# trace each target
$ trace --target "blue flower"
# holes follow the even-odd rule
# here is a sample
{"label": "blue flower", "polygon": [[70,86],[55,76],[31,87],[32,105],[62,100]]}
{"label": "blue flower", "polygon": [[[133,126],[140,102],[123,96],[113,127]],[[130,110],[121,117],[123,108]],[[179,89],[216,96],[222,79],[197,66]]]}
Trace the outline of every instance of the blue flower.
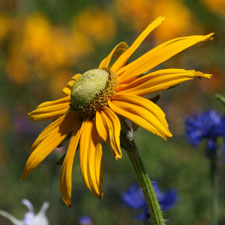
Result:
{"label": "blue flower", "polygon": [[[132,208],[140,211],[140,213],[135,217],[139,220],[148,220],[150,217],[147,206],[145,198],[142,190],[139,185],[139,184],[136,183],[130,187],[127,191],[123,193],[122,198],[123,202],[128,206]],[[170,209],[174,207],[179,198],[176,191],[172,189],[164,193],[163,192],[159,190],[157,182],[153,181],[152,184],[159,202],[161,209],[165,211]]]}
{"label": "blue flower", "polygon": [[189,143],[196,147],[200,144],[203,139],[207,140],[207,150],[214,150],[218,149],[217,142],[218,137],[225,137],[225,116],[222,116],[214,110],[210,110],[209,112],[204,112],[198,115],[199,114],[194,114],[190,117],[185,119],[185,128]]}
{"label": "blue flower", "polygon": [[83,217],[80,217],[80,225],[92,225],[92,221],[89,217],[85,216],[81,216]]}

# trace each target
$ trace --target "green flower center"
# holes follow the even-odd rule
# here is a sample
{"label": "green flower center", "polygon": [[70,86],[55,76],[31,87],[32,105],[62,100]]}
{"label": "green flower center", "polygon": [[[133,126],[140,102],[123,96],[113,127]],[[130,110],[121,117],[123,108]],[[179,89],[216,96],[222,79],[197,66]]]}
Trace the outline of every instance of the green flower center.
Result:
{"label": "green flower center", "polygon": [[80,76],[75,82],[72,87],[71,92],[71,108],[79,112],[82,118],[87,118],[93,117],[96,111],[101,109],[102,107],[107,105],[108,100],[114,93],[117,82],[116,76],[106,70],[100,69],[93,69],[87,71]]}

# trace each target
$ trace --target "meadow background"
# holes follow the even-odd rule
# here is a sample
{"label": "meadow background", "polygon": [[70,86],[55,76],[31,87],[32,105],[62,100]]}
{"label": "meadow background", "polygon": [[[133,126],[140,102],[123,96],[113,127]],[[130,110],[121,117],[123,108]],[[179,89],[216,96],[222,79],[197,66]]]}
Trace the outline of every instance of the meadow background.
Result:
{"label": "meadow background", "polygon": [[[224,106],[215,98],[215,93],[223,93],[224,89],[225,59],[224,55],[225,49],[225,0],[168,0],[84,0],[0,0],[0,209],[4,209],[21,219],[27,210],[21,203],[22,198],[30,199],[37,212],[44,201],[50,201],[50,207],[47,212],[50,225],[66,225],[79,224],[79,218],[84,215],[92,218],[94,225],[135,225],[144,223],[135,219],[135,211],[127,207],[122,203],[121,194],[136,181],[135,174],[127,156],[124,151],[122,159],[118,161],[114,160],[107,146],[104,146],[104,179],[103,183],[104,197],[101,201],[96,199],[84,185],[79,168],[79,157],[77,153],[74,165],[73,178],[72,208],[68,208],[61,200],[59,192],[59,185],[60,167],[55,164],[66,149],[60,148],[56,149],[25,181],[21,181],[21,175],[29,153],[29,149],[36,136],[47,123],[29,121],[26,114],[43,101],[52,100],[63,96],[61,90],[73,74],[82,73],[89,69],[96,68],[100,62],[119,41],[125,41],[130,45],[141,31],[154,19],[158,16],[166,16],[165,22],[151,34],[135,54],[135,58],[158,44],[175,37],[196,34],[216,33],[214,40],[199,44],[181,53],[159,67],[162,68],[178,68],[193,69],[213,74],[212,80],[197,79],[182,84],[175,88],[160,93],[161,99],[157,102],[166,114],[172,132],[175,136],[166,142],[150,133],[140,128],[135,133],[136,142],[151,178],[158,181],[159,186],[163,191],[173,187],[177,190],[180,199],[175,208],[163,214],[168,220],[167,224],[180,225],[206,225],[210,224],[211,193],[209,175],[209,164],[204,154],[204,143],[197,150],[188,144],[184,128],[184,118],[195,112],[199,112],[215,109],[223,114],[225,110]],[[225,162],[221,158],[219,177],[219,225],[225,225]],[[1,216],[0,225],[7,225],[12,224]]]}

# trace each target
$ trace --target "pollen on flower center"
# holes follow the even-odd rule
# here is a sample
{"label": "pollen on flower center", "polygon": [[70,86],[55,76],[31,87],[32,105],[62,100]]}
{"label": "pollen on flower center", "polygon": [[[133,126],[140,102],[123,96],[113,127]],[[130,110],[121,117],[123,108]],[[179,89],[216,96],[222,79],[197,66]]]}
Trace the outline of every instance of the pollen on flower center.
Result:
{"label": "pollen on flower center", "polygon": [[101,110],[102,107],[107,105],[108,100],[114,93],[115,88],[117,84],[117,80],[116,75],[107,70],[101,69],[93,69],[87,71],[80,76],[75,82],[72,87],[71,92],[71,108],[79,112],[80,116],[83,118],[89,118],[93,117],[96,111]]}

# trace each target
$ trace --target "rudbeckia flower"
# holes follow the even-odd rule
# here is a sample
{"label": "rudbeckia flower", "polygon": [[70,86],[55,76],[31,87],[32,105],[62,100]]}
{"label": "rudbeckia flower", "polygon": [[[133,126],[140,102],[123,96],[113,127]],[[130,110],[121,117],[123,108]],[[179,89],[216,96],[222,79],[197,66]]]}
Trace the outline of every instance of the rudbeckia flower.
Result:
{"label": "rudbeckia flower", "polygon": [[[106,142],[110,147],[115,158],[118,159],[122,157],[120,145],[120,135],[121,125],[118,116],[119,115],[128,119],[139,126],[161,137],[165,140],[172,135],[168,128],[168,124],[165,118],[164,112],[154,103],[143,96],[167,89],[185,81],[198,77],[210,78],[211,75],[192,70],[176,69],[163,69],[151,72],[151,70],[163,62],[187,48],[200,42],[211,39],[213,34],[192,36],[177,38],[166,42],[154,48],[132,62],[128,62],[129,59],[148,35],[158,26],[162,23],[164,17],[159,17],[142,32],[130,47],[124,42],[119,43],[101,63],[97,69],[93,69],[81,74],[74,75],[63,90],[66,97],[53,101],[49,101],[42,103],[33,111],[28,116],[35,121],[52,120],[54,121],[42,131],[31,147],[31,151],[24,170],[23,178],[24,180],[68,135],[72,133],[67,151],[61,169],[60,189],[63,201],[69,206],[71,205],[72,171],[74,157],[79,143],[80,166],[82,175],[85,183],[89,190],[100,199],[103,195],[102,188],[102,175],[103,171],[102,156],[102,140]],[[111,64],[112,58],[116,58],[115,62]]]}

